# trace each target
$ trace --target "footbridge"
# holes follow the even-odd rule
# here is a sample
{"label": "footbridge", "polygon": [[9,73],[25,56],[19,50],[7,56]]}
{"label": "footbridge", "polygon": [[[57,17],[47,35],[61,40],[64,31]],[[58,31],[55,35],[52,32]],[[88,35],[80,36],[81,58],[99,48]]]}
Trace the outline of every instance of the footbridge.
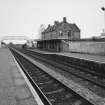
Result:
{"label": "footbridge", "polygon": [[19,36],[13,35],[15,36],[5,36],[0,39],[0,47],[2,43],[3,44],[7,42],[10,42],[8,43],[12,42],[16,42],[20,41],[23,42],[21,41],[26,42],[30,42],[30,38],[29,38],[26,36]]}

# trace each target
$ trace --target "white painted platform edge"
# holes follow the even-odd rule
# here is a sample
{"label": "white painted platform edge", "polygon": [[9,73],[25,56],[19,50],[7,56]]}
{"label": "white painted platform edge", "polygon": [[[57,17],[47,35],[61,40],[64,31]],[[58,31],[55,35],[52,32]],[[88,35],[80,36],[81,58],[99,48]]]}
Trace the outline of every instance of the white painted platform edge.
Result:
{"label": "white painted platform edge", "polygon": [[11,54],[15,63],[16,63],[16,65],[18,68],[23,77],[29,88],[32,94],[35,99],[35,101],[36,101],[38,105],[44,105],[37,93],[29,81],[25,74],[22,70],[21,68],[12,54]]}

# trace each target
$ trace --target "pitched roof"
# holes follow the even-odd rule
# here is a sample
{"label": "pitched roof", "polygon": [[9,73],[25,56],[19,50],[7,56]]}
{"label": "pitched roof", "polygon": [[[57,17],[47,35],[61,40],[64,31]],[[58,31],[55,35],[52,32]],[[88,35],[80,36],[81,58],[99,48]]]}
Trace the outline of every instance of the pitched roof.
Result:
{"label": "pitched roof", "polygon": [[[58,23],[57,26],[55,24],[53,25],[48,25],[48,26],[42,33],[50,32],[56,30],[56,27],[62,26],[62,24],[65,24],[65,22],[63,21],[61,22],[56,22]],[[75,24],[72,24],[67,22],[66,21],[66,26],[67,24],[70,28],[71,29],[74,31],[79,31],[80,33],[80,31],[79,27]]]}
{"label": "pitched roof", "polygon": [[80,33],[80,30],[76,24],[69,24],[70,26],[73,30],[74,31],[79,31]]}

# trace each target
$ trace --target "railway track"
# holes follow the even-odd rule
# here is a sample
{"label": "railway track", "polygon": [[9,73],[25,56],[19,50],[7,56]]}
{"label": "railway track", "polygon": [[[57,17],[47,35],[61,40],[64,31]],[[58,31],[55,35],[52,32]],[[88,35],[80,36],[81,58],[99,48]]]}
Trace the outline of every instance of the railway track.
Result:
{"label": "railway track", "polygon": [[72,64],[68,63],[70,62],[66,60],[68,59],[65,60],[65,58],[61,58],[64,56],[60,56],[52,54],[41,54],[36,52],[25,50],[19,50],[23,53],[29,56],[34,59],[37,59],[45,63],[45,62],[50,65],[56,67],[54,68],[59,68],[61,70],[66,71],[66,72],[71,74],[76,77],[78,81],[80,78],[80,82],[82,79],[82,84],[88,88],[92,91],[101,96],[101,97],[105,97],[105,76],[97,72],[94,71],[96,70],[91,71],[90,69],[86,69],[86,68],[80,66],[76,66]]}
{"label": "railway track", "polygon": [[28,77],[30,81],[33,85],[35,84],[36,89],[38,92],[41,98],[44,103],[44,105],[92,105],[92,104],[82,97],[76,93],[65,86],[54,78],[45,72],[43,71],[35,65],[29,61],[21,55],[16,52],[12,49],[11,50],[14,56],[25,73]]}

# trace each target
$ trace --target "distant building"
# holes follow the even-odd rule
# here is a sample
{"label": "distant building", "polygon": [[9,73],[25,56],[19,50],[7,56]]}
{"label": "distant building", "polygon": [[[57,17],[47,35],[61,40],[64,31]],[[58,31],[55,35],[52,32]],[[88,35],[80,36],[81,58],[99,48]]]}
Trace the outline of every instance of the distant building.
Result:
{"label": "distant building", "polygon": [[101,38],[105,38],[105,32],[101,33],[101,37],[100,35]]}
{"label": "distant building", "polygon": [[42,40],[46,40],[57,39],[64,39],[75,40],[79,40],[80,38],[80,30],[76,24],[72,24],[67,22],[66,17],[64,17],[62,22],[55,21],[54,24],[55,25],[48,25],[48,26],[42,33]]}
{"label": "distant building", "polygon": [[66,19],[66,17],[64,17],[62,22],[55,21],[54,24],[55,25],[48,25],[48,27],[43,31],[41,35],[42,35],[41,40],[37,41],[37,48],[49,51],[55,51],[59,52],[64,51],[68,51],[69,49],[69,41],[73,41],[73,40],[77,41],[75,40],[80,40],[80,30],[76,24],[68,23]]}

